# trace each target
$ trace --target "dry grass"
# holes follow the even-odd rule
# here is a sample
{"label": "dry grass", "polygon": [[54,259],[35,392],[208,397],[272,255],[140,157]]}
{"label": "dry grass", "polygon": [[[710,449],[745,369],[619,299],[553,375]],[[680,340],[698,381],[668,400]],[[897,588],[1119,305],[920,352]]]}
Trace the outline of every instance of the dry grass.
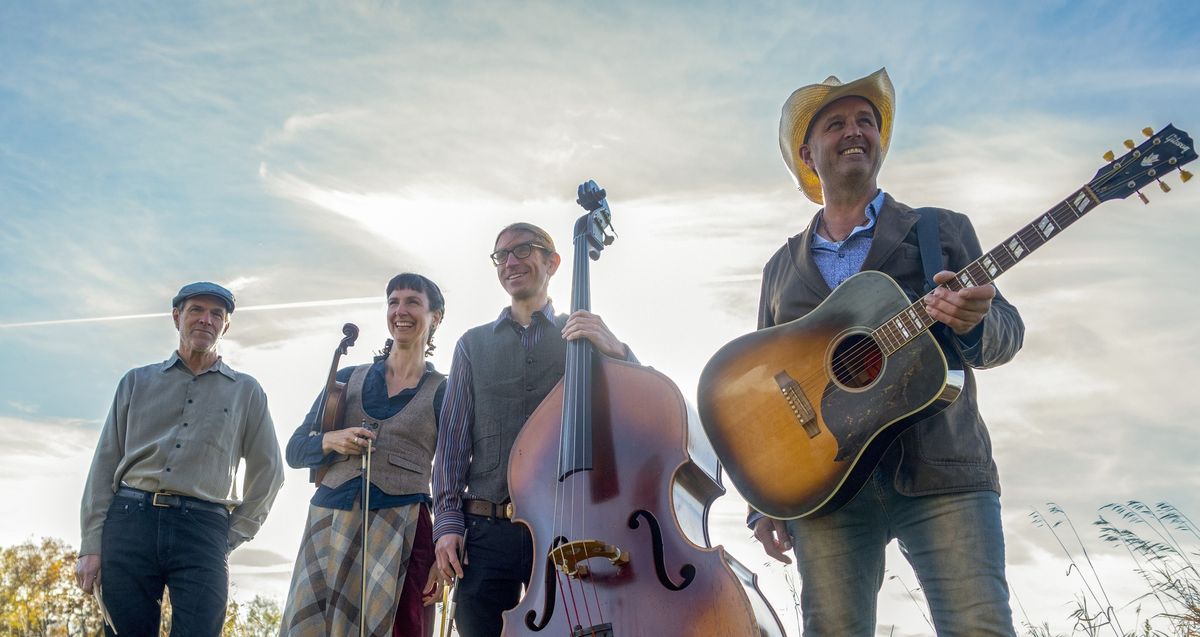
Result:
{"label": "dry grass", "polygon": [[[1104,505],[1093,525],[1099,528],[1099,536],[1106,543],[1127,554],[1131,561],[1133,570],[1145,584],[1147,590],[1118,608],[1112,602],[1073,523],[1067,513],[1053,503],[1048,504],[1047,515],[1035,509],[1030,515],[1035,525],[1045,528],[1050,532],[1068,560],[1068,572],[1079,579],[1082,589],[1075,599],[1075,610],[1069,615],[1073,623],[1072,635],[1131,637],[1200,637],[1200,570],[1196,567],[1200,559],[1200,528],[1183,513],[1169,503],[1161,502],[1152,507],[1140,501]],[[1051,631],[1048,624],[1034,625],[1026,618],[1024,625],[1027,635],[1034,637],[1060,637]],[[1133,611],[1132,631],[1122,626],[1119,611]]]}

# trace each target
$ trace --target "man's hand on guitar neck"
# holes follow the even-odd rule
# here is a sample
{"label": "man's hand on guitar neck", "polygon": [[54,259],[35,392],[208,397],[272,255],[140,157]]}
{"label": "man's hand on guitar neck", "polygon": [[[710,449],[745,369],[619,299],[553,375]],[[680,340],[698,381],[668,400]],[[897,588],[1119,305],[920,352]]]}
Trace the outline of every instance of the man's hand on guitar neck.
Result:
{"label": "man's hand on guitar neck", "polygon": [[785,564],[790,564],[792,560],[784,552],[792,549],[792,540],[784,521],[763,516],[754,522],[754,536],[762,545],[766,553],[771,557]]}
{"label": "man's hand on guitar neck", "polygon": [[959,336],[966,334],[979,325],[990,310],[992,301],[996,294],[996,288],[991,284],[963,288],[956,292],[940,285],[956,278],[955,272],[942,271],[934,275],[934,281],[940,286],[923,297],[926,311],[931,318],[947,325]]}

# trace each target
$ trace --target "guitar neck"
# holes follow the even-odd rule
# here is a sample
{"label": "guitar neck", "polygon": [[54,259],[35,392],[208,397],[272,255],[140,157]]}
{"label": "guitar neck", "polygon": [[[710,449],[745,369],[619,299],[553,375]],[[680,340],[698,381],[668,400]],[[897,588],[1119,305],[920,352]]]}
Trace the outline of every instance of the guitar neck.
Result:
{"label": "guitar neck", "polygon": [[[990,283],[1049,241],[1101,202],[1089,186],[1085,185],[1001,243],[956,273],[955,278],[941,285],[953,291]],[[890,355],[934,325],[936,321],[927,314],[923,300],[918,300],[871,333],[886,355]]]}

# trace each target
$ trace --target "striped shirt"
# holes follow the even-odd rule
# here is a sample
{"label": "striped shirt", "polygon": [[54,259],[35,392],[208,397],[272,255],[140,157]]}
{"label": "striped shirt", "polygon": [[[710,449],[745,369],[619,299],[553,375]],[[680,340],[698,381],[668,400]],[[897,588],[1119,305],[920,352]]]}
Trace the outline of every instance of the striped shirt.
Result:
{"label": "striped shirt", "polygon": [[[475,422],[472,369],[464,338],[460,338],[456,345],[440,418],[442,429],[438,439],[432,480],[434,503],[434,541],[447,534],[463,535],[465,531],[465,519],[462,510],[462,496],[465,491],[472,450],[471,430]],[[493,330],[512,329],[519,335],[522,347],[528,352],[539,341],[547,329],[555,329],[553,304],[549,302],[533,314],[533,319],[528,327],[523,327],[511,317],[511,307],[506,307],[492,324]]]}

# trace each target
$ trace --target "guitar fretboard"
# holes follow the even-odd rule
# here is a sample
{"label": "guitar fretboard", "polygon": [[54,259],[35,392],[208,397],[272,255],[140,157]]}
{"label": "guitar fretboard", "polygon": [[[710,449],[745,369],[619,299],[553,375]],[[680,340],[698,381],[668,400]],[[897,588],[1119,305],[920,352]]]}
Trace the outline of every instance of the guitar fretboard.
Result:
{"label": "guitar fretboard", "polygon": [[[958,272],[954,279],[942,285],[953,291],[990,283],[1080,218],[1101,201],[1088,186],[1084,186],[1048,211]],[[872,332],[875,341],[879,343],[885,355],[891,355],[937,322],[926,313],[924,301],[920,299]]]}

